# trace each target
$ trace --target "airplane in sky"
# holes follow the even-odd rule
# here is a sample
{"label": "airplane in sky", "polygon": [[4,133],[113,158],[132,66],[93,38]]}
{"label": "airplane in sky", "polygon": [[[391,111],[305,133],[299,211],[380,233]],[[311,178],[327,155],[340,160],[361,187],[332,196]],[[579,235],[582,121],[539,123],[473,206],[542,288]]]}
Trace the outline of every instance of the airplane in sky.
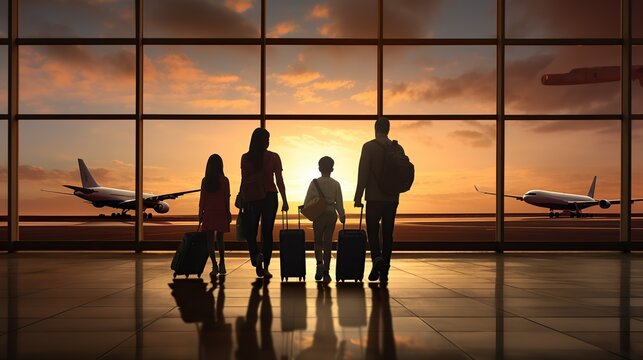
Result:
{"label": "airplane in sky", "polygon": [[[104,187],[98,184],[82,159],[78,159],[82,187],[71,185],[61,185],[74,191],[73,193],[69,193],[46,190],[42,191],[68,195],[74,195],[83,199],[90,203],[95,207],[101,208],[106,206],[122,210],[120,213],[112,213],[111,217],[124,217],[129,216],[127,212],[135,209],[136,204],[135,191]],[[144,210],[151,208],[156,212],[162,214],[167,213],[170,209],[170,205],[163,200],[173,199],[186,194],[201,191],[199,189],[158,195],[147,193],[143,193]],[[144,213],[144,218],[152,219],[152,213]]]}
{"label": "airplane in sky", "polygon": [[[560,217],[560,213],[554,210],[568,211],[571,218],[575,217],[582,218],[582,210],[597,205],[603,209],[607,209],[612,205],[616,205],[621,203],[620,199],[613,200],[601,199],[595,199],[594,194],[596,185],[597,177],[595,176],[588,191],[587,195],[572,194],[541,190],[531,190],[522,195],[514,195],[504,194],[505,197],[513,198],[519,201],[523,201],[531,205],[550,209],[549,218]],[[474,185],[475,191],[489,195],[496,195],[495,193],[482,191]],[[643,201],[643,198],[631,199],[631,202]]]}
{"label": "airplane in sky", "polygon": [[[600,66],[598,67],[575,68],[566,73],[554,74],[546,74],[541,77],[541,83],[544,85],[569,85],[588,84],[608,82],[620,81],[621,73],[621,66]],[[633,81],[639,81],[640,85],[643,86],[643,65],[632,66],[631,76]]]}

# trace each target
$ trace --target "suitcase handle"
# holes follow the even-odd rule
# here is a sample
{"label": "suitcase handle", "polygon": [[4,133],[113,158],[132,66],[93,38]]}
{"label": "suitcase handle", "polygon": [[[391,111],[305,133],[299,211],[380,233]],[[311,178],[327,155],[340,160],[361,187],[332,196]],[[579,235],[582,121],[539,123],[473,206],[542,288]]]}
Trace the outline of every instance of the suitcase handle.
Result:
{"label": "suitcase handle", "polygon": [[[359,230],[361,230],[362,226],[362,221],[363,213],[364,205],[360,206],[360,217],[359,226]],[[345,221],[342,225],[342,229],[345,230],[345,223],[346,223]]]}
{"label": "suitcase handle", "polygon": [[[288,212],[286,211],[282,211],[282,228],[288,229]],[[301,229],[301,207],[298,207],[298,229]],[[284,218],[285,219],[285,225],[284,223]]]}

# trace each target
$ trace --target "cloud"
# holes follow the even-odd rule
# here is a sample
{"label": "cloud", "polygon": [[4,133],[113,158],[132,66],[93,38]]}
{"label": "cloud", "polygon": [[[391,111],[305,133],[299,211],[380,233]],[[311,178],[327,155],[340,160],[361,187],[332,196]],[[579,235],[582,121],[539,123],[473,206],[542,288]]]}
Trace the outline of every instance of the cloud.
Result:
{"label": "cloud", "polygon": [[368,107],[372,107],[376,106],[377,98],[377,90],[373,90],[369,89],[370,90],[363,91],[355,94],[350,97],[351,100]]}
{"label": "cloud", "polygon": [[245,12],[250,9],[254,6],[254,0],[225,0],[225,6],[229,9],[234,11],[238,13],[242,13]]}
{"label": "cloud", "polygon": [[329,9],[328,5],[324,4],[316,4],[311,10],[309,14],[309,17],[315,19],[319,19],[328,18],[329,16]]}
{"label": "cloud", "polygon": [[276,24],[268,33],[268,37],[280,37],[296,31],[300,28],[299,27],[297,23],[293,21],[286,21]]}
{"label": "cloud", "polygon": [[329,81],[316,82],[312,84],[312,89],[317,90],[324,90],[331,91],[344,88],[345,89],[350,89],[355,85],[355,81],[349,80],[331,80]]}
{"label": "cloud", "polygon": [[279,74],[277,73],[270,75],[275,78],[279,84],[284,85],[290,87],[295,87],[300,85],[305,84],[320,78],[321,74],[316,71],[308,71],[303,69],[299,70],[291,69],[288,72]]}
{"label": "cloud", "polygon": [[230,37],[259,37],[259,31],[258,26],[240,14],[252,6],[253,1],[243,0],[227,0],[225,6],[206,0],[155,0],[146,2],[146,33],[156,36],[199,37],[205,36]]}
{"label": "cloud", "polygon": [[496,128],[495,124],[487,122],[485,123],[477,121],[463,121],[462,124],[468,129],[457,130],[453,131],[448,135],[454,138],[469,146],[479,148],[484,148],[492,146],[495,144],[496,134]]}

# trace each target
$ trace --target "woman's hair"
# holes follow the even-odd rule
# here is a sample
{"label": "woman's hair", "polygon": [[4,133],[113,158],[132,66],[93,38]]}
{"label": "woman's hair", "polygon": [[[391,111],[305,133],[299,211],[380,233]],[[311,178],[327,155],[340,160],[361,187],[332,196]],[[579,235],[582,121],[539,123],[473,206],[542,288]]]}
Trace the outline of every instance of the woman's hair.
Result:
{"label": "woman's hair", "polygon": [[220,181],[219,177],[224,175],[222,158],[217,154],[212,154],[209,158],[206,166],[205,175],[202,181],[201,187],[209,192],[218,192],[220,185]]}
{"label": "woman's hair", "polygon": [[268,147],[270,134],[266,129],[262,128],[256,128],[253,132],[251,138],[249,147],[249,151],[244,155],[247,160],[251,162],[256,170],[260,170],[263,168],[263,164],[264,154]]}

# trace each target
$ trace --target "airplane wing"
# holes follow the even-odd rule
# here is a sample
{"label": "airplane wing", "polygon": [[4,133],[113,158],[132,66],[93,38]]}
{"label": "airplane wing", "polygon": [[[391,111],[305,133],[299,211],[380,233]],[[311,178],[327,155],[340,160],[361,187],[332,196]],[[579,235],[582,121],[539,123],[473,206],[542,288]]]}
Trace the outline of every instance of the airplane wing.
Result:
{"label": "airplane wing", "polygon": [[[523,197],[518,195],[504,194],[504,198],[505,197],[513,198],[520,201],[523,201]],[[475,190],[480,193],[490,195],[496,195],[496,193],[482,191],[477,188],[478,187],[474,185]]]}
{"label": "airplane wing", "polygon": [[[613,200],[607,200],[611,203],[609,204],[620,204],[621,202],[621,200],[620,199],[617,199]],[[642,201],[643,201],[643,198],[633,198],[631,201],[631,203]]]}
{"label": "airplane wing", "polygon": [[190,193],[198,192],[201,190],[199,189],[195,189],[197,190],[192,190],[179,192],[164,194],[158,195],[154,195],[143,199],[146,201],[160,201],[170,199],[175,199],[179,197],[180,196]]}
{"label": "airplane wing", "polygon": [[90,194],[94,192],[95,192],[95,190],[89,189],[87,188],[70,185],[63,185],[64,187],[77,191],[81,192],[85,194]]}
{"label": "airplane wing", "polygon": [[46,192],[60,194],[65,195],[69,195],[76,196],[72,193],[69,193],[56,191],[50,190],[42,189],[39,191]]}

